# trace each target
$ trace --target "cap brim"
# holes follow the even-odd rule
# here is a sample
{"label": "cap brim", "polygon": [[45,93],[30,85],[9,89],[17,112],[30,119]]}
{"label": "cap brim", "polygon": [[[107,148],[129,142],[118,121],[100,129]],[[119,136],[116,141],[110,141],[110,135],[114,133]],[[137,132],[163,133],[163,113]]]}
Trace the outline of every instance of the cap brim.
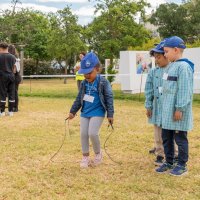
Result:
{"label": "cap brim", "polygon": [[91,72],[94,68],[90,68],[88,69],[81,69],[77,72],[80,74],[87,74]]}
{"label": "cap brim", "polygon": [[159,50],[154,48],[155,49],[150,50],[152,51],[150,52],[157,53],[163,54],[165,52],[161,50]]}

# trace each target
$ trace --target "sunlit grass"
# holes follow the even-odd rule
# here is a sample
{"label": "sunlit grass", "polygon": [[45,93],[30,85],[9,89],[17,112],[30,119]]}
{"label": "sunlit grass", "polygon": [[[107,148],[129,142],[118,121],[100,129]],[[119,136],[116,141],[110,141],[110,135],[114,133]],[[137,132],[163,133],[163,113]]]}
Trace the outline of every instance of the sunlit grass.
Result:
{"label": "sunlit grass", "polygon": [[[196,200],[200,199],[200,160],[199,156],[200,146],[199,142],[200,122],[200,108],[199,104],[194,104],[194,130],[189,134],[190,146],[190,159],[188,164],[189,174],[184,177],[178,178],[167,175],[159,175],[154,172],[155,167],[153,163],[155,157],[148,154],[148,150],[153,146],[153,127],[147,123],[142,97],[141,102],[137,101],[139,95],[131,95],[125,96],[119,90],[119,86],[115,85],[113,87],[115,94],[115,130],[107,145],[107,150],[115,160],[120,161],[122,165],[116,165],[109,160],[104,151],[104,161],[102,165],[96,168],[90,168],[86,170],[80,169],[79,164],[81,157],[79,130],[79,115],[70,124],[70,129],[71,137],[67,136],[64,146],[56,158],[54,162],[46,166],[50,158],[57,150],[61,144],[65,129],[64,120],[77,93],[75,81],[70,80],[67,85],[62,84],[63,80],[39,80],[32,83],[32,90],[30,94],[29,81],[20,86],[20,112],[13,117],[0,118],[0,189],[0,199],[13,200],[29,199],[38,200],[43,199],[52,200],[72,200],[80,199],[91,200],[101,199],[116,200],[130,200],[128,199],[147,200],[151,199],[170,200],[181,199]],[[107,122],[105,120],[101,130],[101,140],[102,146],[111,130],[107,130]]]}

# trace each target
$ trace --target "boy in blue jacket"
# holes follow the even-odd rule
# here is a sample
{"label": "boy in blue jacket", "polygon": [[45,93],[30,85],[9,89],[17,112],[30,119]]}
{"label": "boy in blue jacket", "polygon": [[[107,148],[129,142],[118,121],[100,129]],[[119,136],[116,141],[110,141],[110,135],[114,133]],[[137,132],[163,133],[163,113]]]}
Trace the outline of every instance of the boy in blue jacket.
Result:
{"label": "boy in blue jacket", "polygon": [[80,90],[76,99],[70,110],[69,119],[73,119],[80,108],[81,108],[81,118],[80,125],[81,141],[82,151],[83,157],[80,164],[80,167],[87,168],[91,163],[89,156],[89,139],[91,140],[95,156],[93,163],[95,166],[99,165],[102,161],[102,152],[100,146],[99,131],[105,116],[106,111],[107,113],[107,117],[109,124],[113,124],[114,107],[113,106],[113,96],[111,86],[109,82],[103,77],[98,74],[99,69],[100,65],[100,62],[97,56],[93,53],[89,53],[81,60],[81,68],[79,71],[80,74],[84,74],[85,79],[81,84]]}

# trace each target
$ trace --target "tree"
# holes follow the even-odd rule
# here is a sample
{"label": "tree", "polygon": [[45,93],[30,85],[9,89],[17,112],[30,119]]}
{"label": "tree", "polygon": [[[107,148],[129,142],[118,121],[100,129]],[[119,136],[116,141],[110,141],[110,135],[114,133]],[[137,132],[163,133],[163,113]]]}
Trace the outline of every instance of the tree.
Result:
{"label": "tree", "polygon": [[131,46],[138,46],[144,43],[150,36],[148,31],[141,25],[135,22],[135,18],[138,13],[142,13],[142,16],[144,16],[144,9],[147,4],[142,0],[137,2],[126,0],[96,0],[97,4],[96,5],[96,11],[102,14],[95,18],[92,23],[87,26],[85,30],[86,39],[86,43],[90,44],[90,48],[97,52],[100,56],[101,60],[108,58],[111,60],[109,69],[112,74],[113,62],[114,58],[119,58],[119,50],[127,50]]}
{"label": "tree", "polygon": [[176,35],[181,37],[184,39],[186,39],[188,37],[189,33],[189,17],[187,8],[183,5],[179,5],[174,3],[168,3],[166,4],[161,4],[154,14],[151,16],[150,21],[153,24],[157,26],[158,26],[158,32],[160,33],[161,37],[165,38],[170,36],[172,35]]}
{"label": "tree", "polygon": [[161,42],[160,39],[161,38],[153,38],[147,41],[147,42],[142,45],[134,47],[130,47],[129,50],[142,51],[148,51],[154,47],[156,45],[154,44],[159,44]]}
{"label": "tree", "polygon": [[188,10],[189,22],[188,26],[189,34],[189,43],[191,39],[191,43],[192,42],[197,39],[200,39],[200,0],[193,0],[189,1],[189,2],[185,4],[185,8]]}
{"label": "tree", "polygon": [[45,60],[49,58],[48,56],[47,47],[47,41],[49,33],[49,25],[47,17],[42,13],[40,12],[26,9],[22,9],[22,10],[13,14],[9,11],[8,10],[3,13],[5,14],[0,17],[1,31],[0,29],[1,36],[1,40],[5,40],[10,43],[15,44],[18,46],[20,44],[26,45],[25,51],[25,55],[28,57],[33,58],[36,62],[36,67],[40,59],[41,60]]}
{"label": "tree", "polygon": [[68,6],[62,10],[59,11],[55,14],[50,14],[49,16],[50,24],[50,28],[51,30],[49,35],[48,46],[48,50],[50,55],[58,61],[65,60],[66,64],[65,69],[65,74],[67,74],[67,68],[69,64],[70,59],[75,56],[79,52],[86,49],[86,47],[81,39],[81,34],[80,36],[81,28],[82,27],[77,24],[78,19],[76,15],[72,14],[71,10]]}

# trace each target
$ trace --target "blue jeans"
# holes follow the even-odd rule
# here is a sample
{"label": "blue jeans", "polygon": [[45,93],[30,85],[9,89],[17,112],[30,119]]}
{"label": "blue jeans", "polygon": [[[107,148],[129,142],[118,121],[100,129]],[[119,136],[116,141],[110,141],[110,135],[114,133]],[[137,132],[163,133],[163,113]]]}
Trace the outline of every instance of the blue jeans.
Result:
{"label": "blue jeans", "polygon": [[162,135],[164,150],[165,155],[167,163],[173,164],[174,154],[174,139],[178,147],[178,165],[185,166],[186,166],[186,162],[188,161],[188,145],[187,132],[185,131],[176,131],[172,130],[162,129]]}

